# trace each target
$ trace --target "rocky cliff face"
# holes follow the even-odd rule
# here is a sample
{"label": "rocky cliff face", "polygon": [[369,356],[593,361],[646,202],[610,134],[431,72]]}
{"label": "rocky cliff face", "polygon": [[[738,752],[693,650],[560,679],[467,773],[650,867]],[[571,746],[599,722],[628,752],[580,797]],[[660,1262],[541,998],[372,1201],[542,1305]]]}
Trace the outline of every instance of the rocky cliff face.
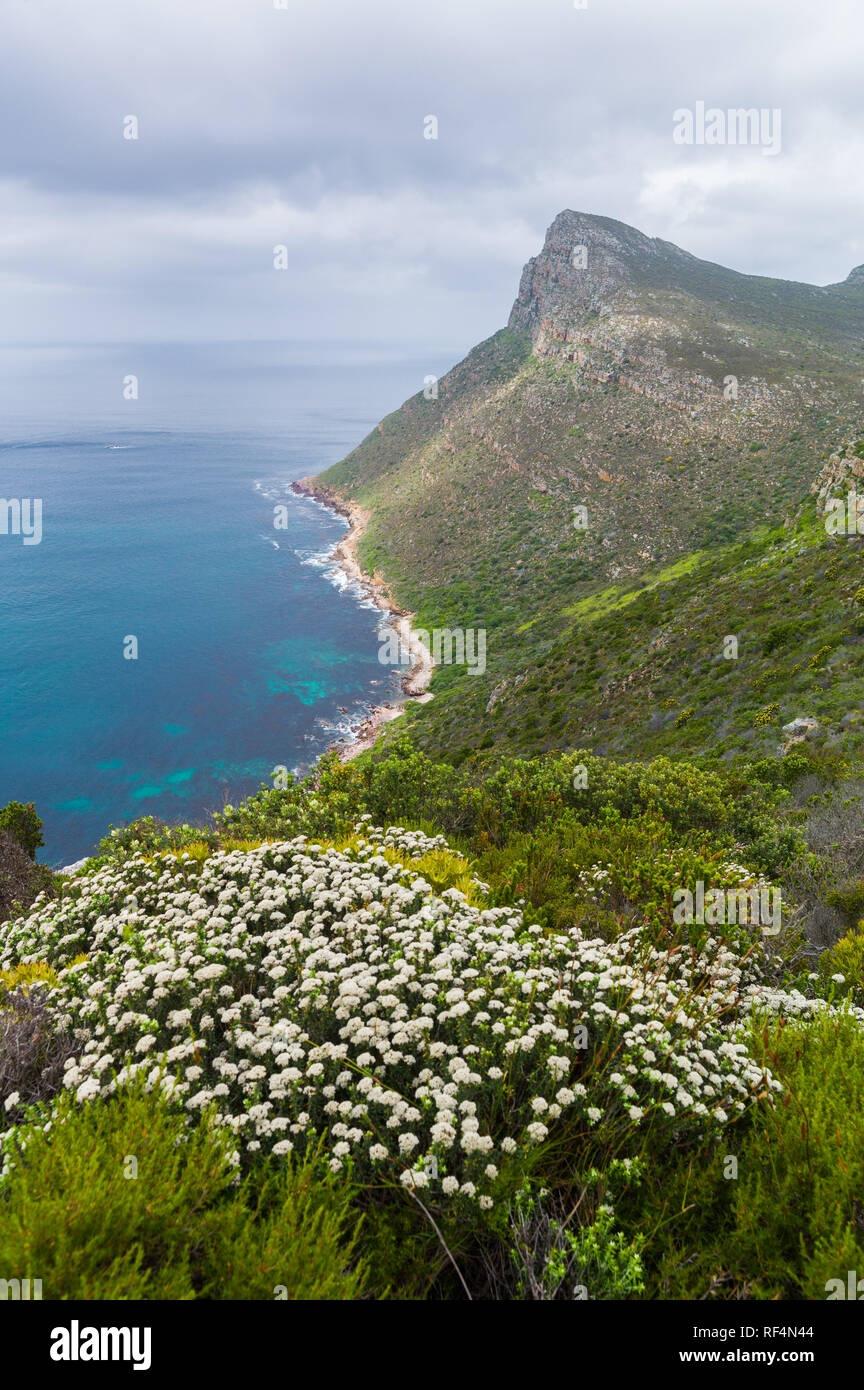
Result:
{"label": "rocky cliff face", "polygon": [[609,219],[565,210],[551,224],[541,253],[526,264],[508,326],[530,334],[534,354],[575,364],[574,382],[612,383],[692,418],[694,431],[732,439],[744,432],[761,437],[802,420],[808,409],[835,412],[853,405],[859,385],[851,355],[864,354],[864,313],[857,315],[838,297],[864,288],[864,267],[857,267],[840,286],[819,287],[749,276],[701,260],[671,244]]}
{"label": "rocky cliff face", "polygon": [[843,496],[851,490],[861,494],[864,477],[864,446],[853,441],[830,455],[811,486],[811,494],[815,496],[820,512],[825,513],[829,499]]}
{"label": "rocky cliff face", "polygon": [[548,231],[541,253],[527,262],[521,277],[519,292],[510,315],[509,326],[536,335],[547,320],[565,329],[579,325],[586,314],[596,314],[602,318],[637,307],[637,287],[653,282],[675,284],[686,263],[696,259],[669,243],[650,238],[625,224],[609,219],[565,210],[557,216]]}

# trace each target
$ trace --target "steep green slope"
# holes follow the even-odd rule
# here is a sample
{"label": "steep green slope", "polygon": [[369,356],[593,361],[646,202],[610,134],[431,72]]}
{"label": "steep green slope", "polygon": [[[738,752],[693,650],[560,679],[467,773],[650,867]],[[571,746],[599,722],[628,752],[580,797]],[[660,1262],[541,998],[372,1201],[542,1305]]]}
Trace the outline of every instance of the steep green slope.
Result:
{"label": "steep green slope", "polygon": [[584,747],[615,755],[775,753],[788,741],[781,728],[798,717],[818,721],[807,737],[820,744],[855,743],[864,727],[864,537],[830,538],[810,501],[792,530],[780,527],[719,551],[696,553],[676,566],[650,573],[634,584],[613,586],[565,610],[549,613],[526,631],[522,661],[509,666],[492,664],[487,678],[458,676],[454,667],[436,677],[437,700],[412,723],[421,746],[465,751],[474,746],[524,752]]}
{"label": "steep green slope", "polygon": [[[818,700],[799,671],[780,702],[775,680],[745,699],[753,648],[732,662],[717,655],[717,639],[743,627],[751,611],[755,633],[802,606],[795,587],[810,580],[820,604],[807,630],[819,646],[804,646],[805,668],[822,645],[835,650],[846,618],[830,618],[830,583],[806,572],[821,548],[814,526],[788,555],[772,541],[760,566],[760,540],[730,552],[755,531],[767,538],[795,511],[831,450],[861,433],[860,382],[864,373],[864,276],[860,267],[842,284],[823,288],[747,276],[705,262],[614,221],[567,212],[555,219],[541,254],[526,266],[508,327],[482,344],[440,382],[434,400],[420,393],[384,420],[354,452],[320,478],[326,487],[369,508],[373,516],[360,548],[361,563],[390,580],[400,601],[429,629],[483,628],[487,635],[487,672],[481,676],[444,665],[434,677],[435,700],[417,719],[418,738],[440,749],[494,741],[534,749],[593,739],[617,751],[658,746],[778,742],[773,717],[811,712],[788,707]],[[687,715],[672,741],[667,725],[702,700],[689,655],[709,633],[714,646],[698,656],[728,692],[740,679],[739,713],[708,723]],[[660,673],[674,660],[684,664],[675,682]],[[656,727],[658,701],[676,718]],[[640,575],[653,595],[635,602]],[[594,663],[572,649],[595,645]],[[753,730],[761,709],[778,706]],[[613,703],[611,691],[626,680],[626,689]]]}

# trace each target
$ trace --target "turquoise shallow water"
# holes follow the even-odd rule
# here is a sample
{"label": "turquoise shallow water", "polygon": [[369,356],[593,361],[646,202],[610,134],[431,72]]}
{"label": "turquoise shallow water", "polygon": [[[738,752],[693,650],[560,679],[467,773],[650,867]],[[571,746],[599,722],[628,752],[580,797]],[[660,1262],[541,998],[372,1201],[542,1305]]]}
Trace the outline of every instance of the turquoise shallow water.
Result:
{"label": "turquoise shallow water", "polygon": [[[291,479],[320,471],[349,451],[378,420],[445,363],[303,364],[299,351],[266,344],[240,347],[0,350],[0,497],[42,499],[42,540],[25,546],[21,536],[0,533],[0,805],[11,799],[34,801],[45,823],[45,861],[60,864],[87,853],[107,828],[148,812],[173,820],[193,819],[256,788],[277,765],[306,768],[351,721],[397,690],[396,673],[378,662],[380,614],[322,562],[345,528],[340,518],[289,491]],[[131,372],[139,378],[139,400],[123,401],[122,381]],[[288,530],[274,529],[274,506],[288,508]],[[138,640],[137,660],[124,659],[130,636]]]}

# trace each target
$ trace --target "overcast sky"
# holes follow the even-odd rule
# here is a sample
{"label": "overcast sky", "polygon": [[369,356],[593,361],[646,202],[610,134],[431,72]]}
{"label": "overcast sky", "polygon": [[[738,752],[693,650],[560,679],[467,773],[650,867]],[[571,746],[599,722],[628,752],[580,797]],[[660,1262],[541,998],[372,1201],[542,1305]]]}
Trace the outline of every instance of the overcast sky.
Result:
{"label": "overcast sky", "polygon": [[[821,283],[842,279],[864,259],[864,10],[860,0],[588,0],[585,10],[566,0],[291,0],[281,10],[270,0],[1,0],[0,21],[0,331],[5,342],[258,339],[343,340],[459,353],[505,323],[524,261],[539,250],[547,225],[563,207],[615,217],[735,269]],[[756,107],[782,111],[782,149],[773,157],[754,147],[675,144],[672,113],[702,101],[709,107]],[[123,139],[127,116],[138,118],[138,140]],[[287,247],[287,270],[273,268],[276,245]],[[437,117],[438,139],[423,138],[427,116]]]}

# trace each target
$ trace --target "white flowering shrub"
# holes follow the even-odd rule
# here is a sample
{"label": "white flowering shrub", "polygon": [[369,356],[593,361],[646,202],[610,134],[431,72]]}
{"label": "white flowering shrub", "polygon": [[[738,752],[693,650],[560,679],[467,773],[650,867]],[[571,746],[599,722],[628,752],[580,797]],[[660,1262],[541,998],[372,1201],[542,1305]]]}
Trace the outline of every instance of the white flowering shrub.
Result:
{"label": "white flowering shrub", "polygon": [[369,824],[371,818],[368,814],[361,817],[356,826],[357,830],[362,830],[367,841],[379,847],[397,850],[402,858],[419,859],[430,853],[440,850],[449,851],[450,847],[445,837],[441,834],[430,836],[419,830],[408,830],[402,827],[390,826],[386,830]]}
{"label": "white flowering shrub", "polygon": [[757,1094],[778,1086],[730,1033],[753,972],[728,945],[710,939],[701,949],[658,950],[632,929],[611,943],[526,924],[520,909],[472,907],[456,888],[436,894],[416,870],[383,855],[382,844],[410,858],[441,847],[440,839],[360,827],[354,841],[342,849],[306,843],[306,838],[213,854],[202,863],[186,855],[138,856],[71,880],[60,901],[38,901],[28,916],[0,926],[0,969],[42,960],[55,968],[59,983],[43,988],[59,1027],[74,1038],[77,1054],[66,1063],[65,1083],[81,1101],[113,1094],[129,1077],[143,1073],[193,1116],[211,1104],[234,1133],[240,1158],[302,1150],[322,1136],[333,1171],[350,1170],[359,1181],[401,1183],[433,1200],[459,1196],[486,1208],[519,1177],[537,1146],[560,1132],[621,1140],[651,1124],[702,1132],[741,1111]]}
{"label": "white flowering shrub", "polygon": [[[796,1018],[813,1019],[822,1014],[827,1014],[838,1018],[847,1016],[856,1020],[859,1024],[864,1024],[864,1009],[841,997],[836,1004],[832,998],[826,999],[815,993],[806,994],[796,984],[788,983],[781,987],[768,982],[753,982],[742,991],[741,1000],[742,1011],[763,1012],[773,1017],[788,1019]],[[806,982],[811,991],[825,986],[825,981],[814,973],[808,976]],[[835,983],[842,980],[843,976],[835,978]]]}

